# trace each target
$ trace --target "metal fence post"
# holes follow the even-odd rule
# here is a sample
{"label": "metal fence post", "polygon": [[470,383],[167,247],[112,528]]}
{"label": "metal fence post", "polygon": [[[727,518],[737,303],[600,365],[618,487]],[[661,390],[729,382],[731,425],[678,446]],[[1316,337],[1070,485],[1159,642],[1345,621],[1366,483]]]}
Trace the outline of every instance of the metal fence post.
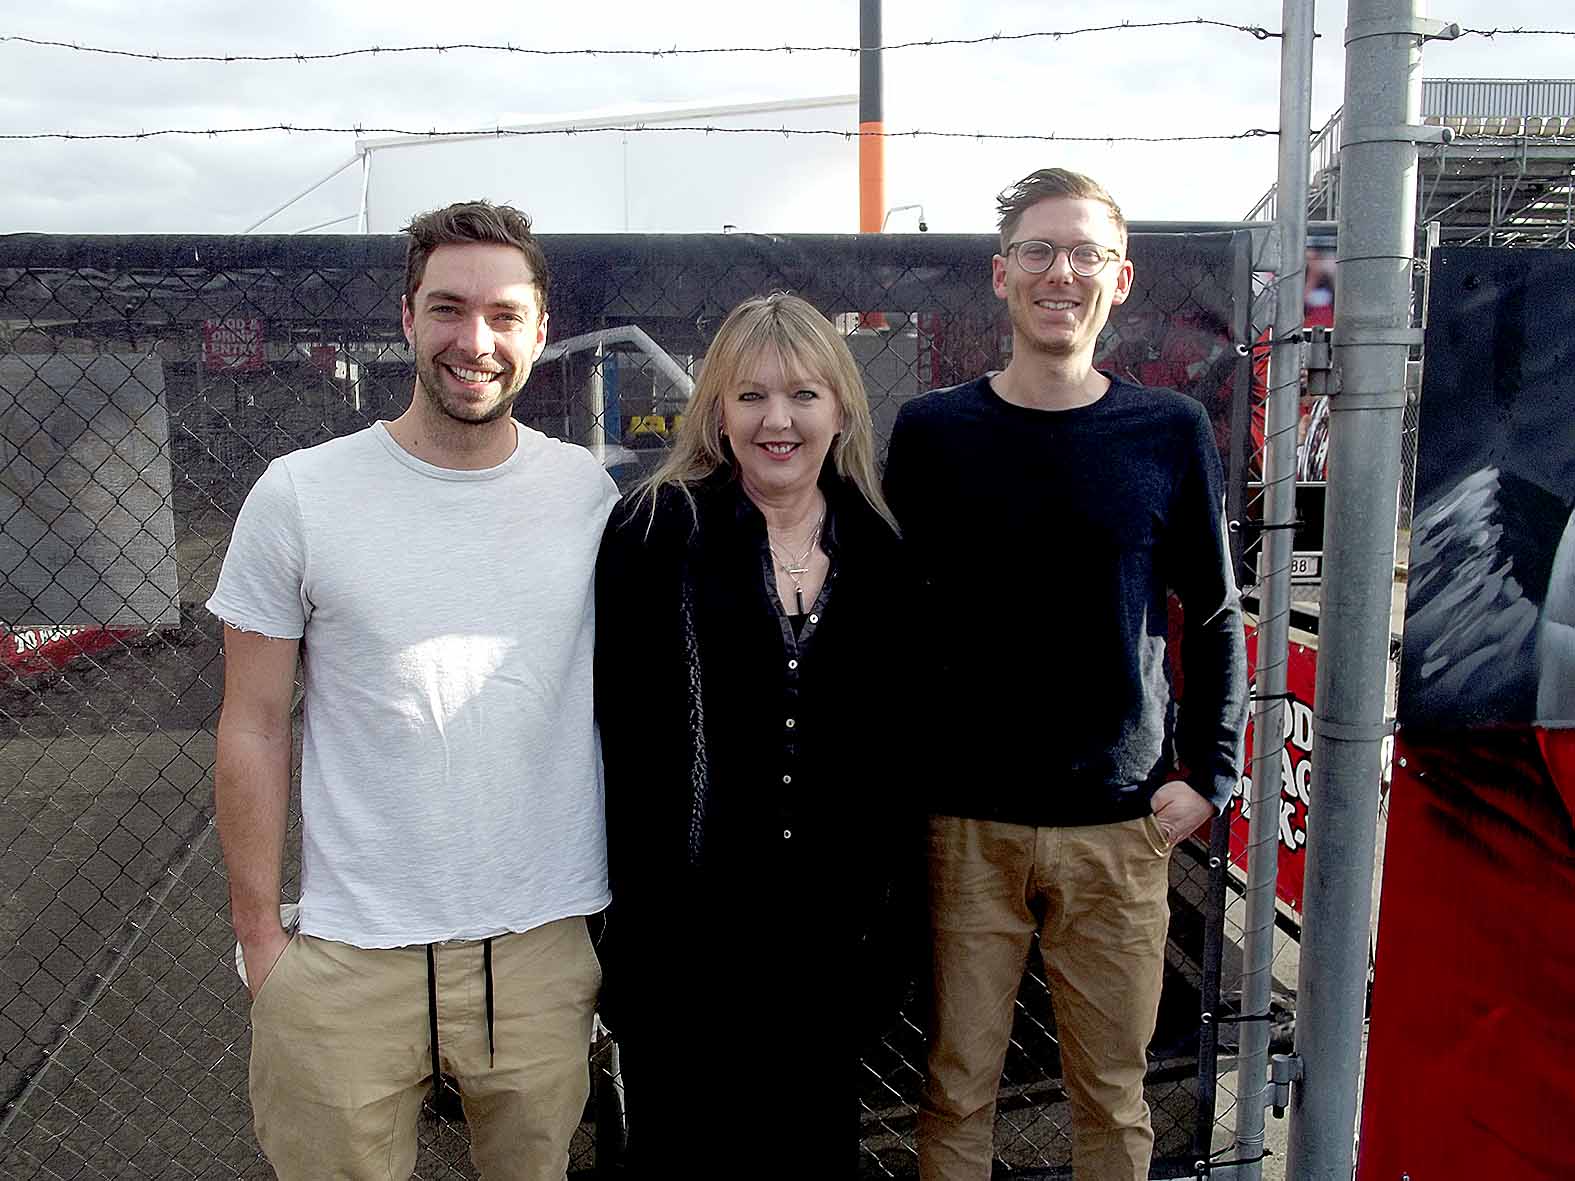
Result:
{"label": "metal fence post", "polygon": [[1370,934],[1371,895],[1385,723],[1385,700],[1406,359],[1420,336],[1410,319],[1419,138],[1421,39],[1449,31],[1440,23],[1417,19],[1414,0],[1350,0],[1346,33],[1345,127],[1340,162],[1341,199],[1335,320],[1335,374],[1339,386],[1332,399],[1314,755],[1313,809],[1308,836],[1303,941],[1298,984],[1297,1046],[1304,1077],[1293,1090],[1288,1175],[1294,1181],[1348,1181],[1352,1174]]}
{"label": "metal fence post", "polygon": [[1266,1019],[1271,993],[1284,718],[1289,636],[1290,572],[1295,512],[1296,432],[1298,426],[1305,274],[1314,0],[1283,0],[1282,19],[1277,221],[1280,251],[1271,346],[1264,462],[1263,561],[1256,648],[1254,744],[1240,1015],[1235,1156],[1242,1162],[1238,1176],[1254,1181],[1262,1174],[1270,1028]]}

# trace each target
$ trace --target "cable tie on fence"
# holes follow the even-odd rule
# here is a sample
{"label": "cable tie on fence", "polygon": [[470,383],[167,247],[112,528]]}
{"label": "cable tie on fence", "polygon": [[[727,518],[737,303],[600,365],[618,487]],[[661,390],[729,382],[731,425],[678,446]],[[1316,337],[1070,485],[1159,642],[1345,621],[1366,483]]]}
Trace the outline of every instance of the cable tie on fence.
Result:
{"label": "cable tie on fence", "polygon": [[[1270,1022],[1275,1018],[1272,1013],[1266,1012],[1261,1014],[1245,1015],[1226,1015],[1222,1016],[1208,1015],[1215,1024],[1239,1024],[1265,1022]],[[1287,693],[1272,696],[1290,699],[1292,695]]]}
{"label": "cable tie on fence", "polygon": [[1289,523],[1279,524],[1264,524],[1257,527],[1262,532],[1293,530],[1300,528],[1307,523],[1303,520],[1297,520]]}
{"label": "cable tie on fence", "polygon": [[[1254,1163],[1268,1159],[1274,1154],[1264,1151],[1255,1156],[1220,1159],[1217,1155],[1204,1162],[1199,1162],[1200,1168],[1195,1170],[1195,1175],[1200,1176],[1206,1175],[1219,1168]],[[1220,1151],[1225,1152],[1231,1151],[1234,1145]]]}
{"label": "cable tie on fence", "polygon": [[[1255,693],[1249,694],[1249,701],[1273,701],[1277,700],[1290,701],[1296,700],[1296,695],[1290,692],[1269,694],[1259,694]],[[1226,1022],[1227,1018],[1219,1018],[1220,1022]],[[1245,1020],[1240,1018],[1232,1020]]]}
{"label": "cable tie on fence", "polygon": [[1255,351],[1267,350],[1278,344],[1297,343],[1305,343],[1309,338],[1306,329],[1301,329],[1286,335],[1276,337],[1272,336],[1264,339],[1251,342],[1238,342],[1235,346],[1236,353],[1241,356],[1246,356]]}

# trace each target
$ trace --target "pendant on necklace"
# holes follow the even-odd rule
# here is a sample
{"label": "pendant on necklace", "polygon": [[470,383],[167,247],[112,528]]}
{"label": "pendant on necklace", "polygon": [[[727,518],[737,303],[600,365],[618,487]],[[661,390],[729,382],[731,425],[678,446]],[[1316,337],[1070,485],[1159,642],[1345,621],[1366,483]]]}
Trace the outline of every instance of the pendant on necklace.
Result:
{"label": "pendant on necklace", "polygon": [[795,594],[797,609],[797,614],[804,615],[804,608],[803,597],[801,588],[795,588]]}
{"label": "pendant on necklace", "polygon": [[801,576],[809,572],[809,567],[806,565],[802,566],[784,566],[783,568],[786,573],[793,577]]}

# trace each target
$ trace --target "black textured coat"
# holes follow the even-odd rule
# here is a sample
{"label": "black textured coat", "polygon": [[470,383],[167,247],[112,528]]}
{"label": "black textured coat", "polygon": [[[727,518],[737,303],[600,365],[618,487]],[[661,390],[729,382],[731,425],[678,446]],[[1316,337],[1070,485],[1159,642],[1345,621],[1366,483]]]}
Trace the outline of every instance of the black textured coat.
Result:
{"label": "black textured coat", "polygon": [[[832,570],[797,639],[777,600],[763,518],[729,476],[720,475],[695,488],[696,514],[679,492],[665,490],[654,514],[627,499],[613,511],[597,570],[596,700],[605,764],[612,907],[603,941],[603,1015],[625,1049],[632,1148],[657,1148],[657,1126],[676,1152],[685,1110],[714,1140],[732,1126],[759,1139],[759,1112],[791,1101],[795,1169],[829,1153],[851,1168],[856,1147],[855,1070],[859,1046],[892,1011],[893,992],[922,948],[922,787],[915,782],[924,717],[920,691],[924,641],[914,626],[913,584],[896,535],[854,490],[831,475],[822,480],[829,506],[824,542]],[[821,1175],[841,1175],[835,1160],[821,1160]]]}

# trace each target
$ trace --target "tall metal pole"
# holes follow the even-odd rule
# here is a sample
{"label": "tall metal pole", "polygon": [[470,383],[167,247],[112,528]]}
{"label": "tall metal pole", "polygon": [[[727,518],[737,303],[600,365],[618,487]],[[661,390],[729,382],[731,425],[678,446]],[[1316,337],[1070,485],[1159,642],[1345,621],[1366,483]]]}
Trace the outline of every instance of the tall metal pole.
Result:
{"label": "tall metal pole", "polygon": [[[1282,758],[1289,633],[1290,572],[1295,512],[1296,443],[1302,358],[1299,340],[1303,326],[1315,0],[1282,0],[1277,216],[1280,256],[1275,295],[1263,476],[1265,487],[1263,557],[1256,642],[1254,742],[1240,1014],[1252,1018],[1267,1016],[1271,994]],[[1235,1159],[1243,1162],[1236,1176],[1251,1181],[1261,1178],[1268,1082],[1269,1025],[1266,1020],[1252,1019],[1240,1023]]]}
{"label": "tall metal pole", "polygon": [[1406,360],[1420,333],[1412,327],[1411,310],[1420,103],[1420,43],[1440,25],[1417,19],[1414,0],[1349,0],[1348,15],[1335,320],[1334,374],[1337,390],[1332,394],[1312,789],[1298,991],[1297,1048],[1303,1077],[1292,1092],[1288,1177],[1295,1181],[1351,1181],[1370,933],[1371,898],[1385,712]]}
{"label": "tall metal pole", "polygon": [[885,208],[884,143],[882,57],[881,0],[860,0],[860,138],[859,142],[860,212],[860,232],[875,233],[882,229]]}

